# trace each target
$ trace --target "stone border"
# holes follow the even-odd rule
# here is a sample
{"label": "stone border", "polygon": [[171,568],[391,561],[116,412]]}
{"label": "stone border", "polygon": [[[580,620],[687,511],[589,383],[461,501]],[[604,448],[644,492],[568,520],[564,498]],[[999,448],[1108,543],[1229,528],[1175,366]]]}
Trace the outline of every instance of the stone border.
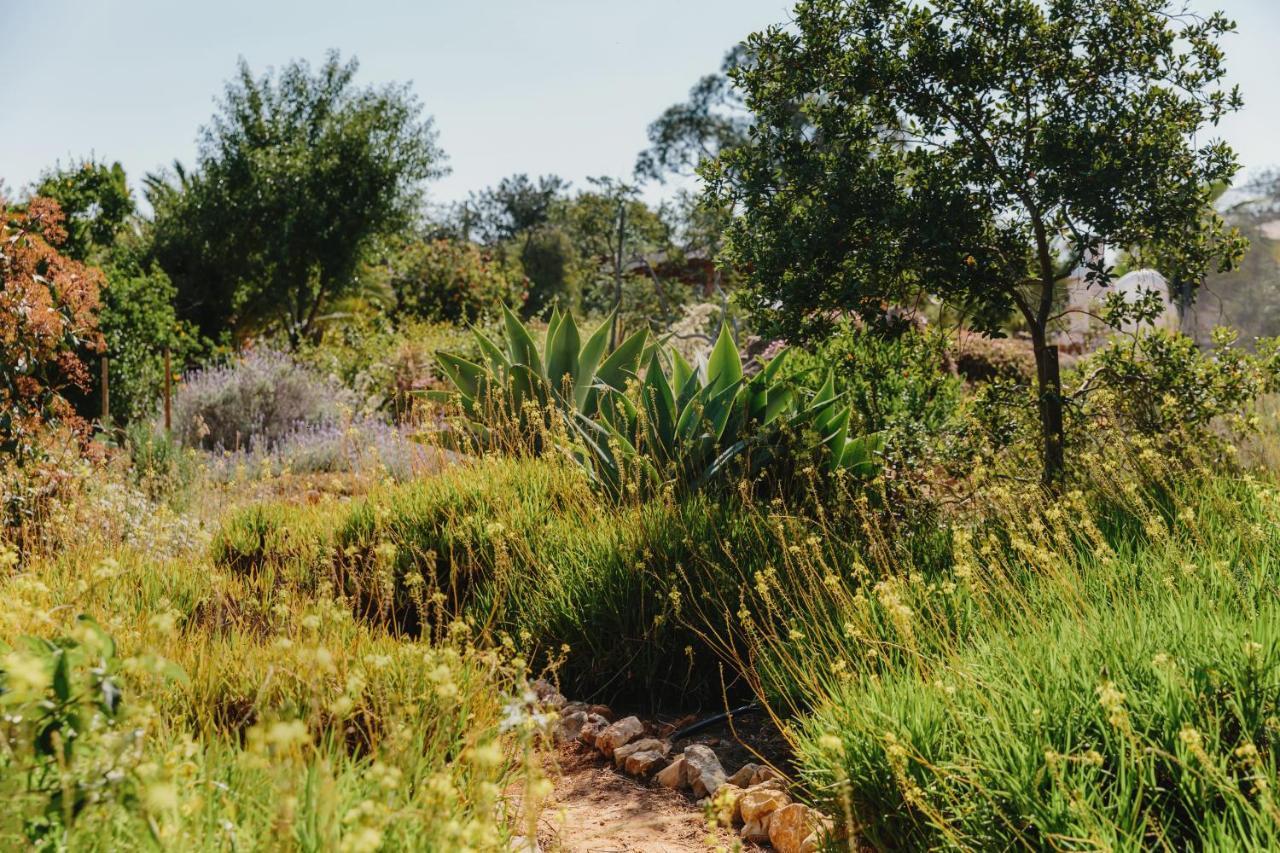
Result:
{"label": "stone border", "polygon": [[671,755],[672,742],[652,736],[651,729],[635,715],[616,720],[609,707],[568,701],[544,680],[531,685],[541,702],[558,715],[551,729],[556,744],[579,743],[592,747],[620,771],[641,780],[653,782],[674,790],[688,791],[704,805],[710,806],[720,826],[737,827],[740,839],[758,844],[769,844],[780,853],[816,853],[835,827],[830,818],[804,804],[793,802],[786,789],[785,779],[770,767],[749,762],[731,775],[727,774],[714,750],[703,744],[689,744],[680,755]]}

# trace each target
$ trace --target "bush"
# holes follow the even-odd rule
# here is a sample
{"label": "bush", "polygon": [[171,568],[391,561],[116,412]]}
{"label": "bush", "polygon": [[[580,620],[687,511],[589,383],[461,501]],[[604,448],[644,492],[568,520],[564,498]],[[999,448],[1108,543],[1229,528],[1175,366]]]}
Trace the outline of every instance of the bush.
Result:
{"label": "bush", "polygon": [[438,239],[415,241],[403,246],[390,262],[389,283],[395,295],[397,310],[401,314],[431,321],[457,323],[469,323],[497,314],[501,307],[510,304],[522,304],[527,294],[527,282],[522,275],[510,269],[476,245],[468,242]]}
{"label": "bush", "polygon": [[39,455],[35,432],[44,421],[59,420],[75,424],[74,412],[62,395],[68,388],[88,389],[90,372],[82,360],[85,350],[100,350],[102,342],[98,329],[99,292],[104,280],[101,271],[65,257],[58,249],[66,237],[61,210],[55,202],[38,197],[31,200],[25,211],[10,210],[0,201],[0,345],[0,454],[11,454],[21,462]]}
{"label": "bush", "polygon": [[338,423],[354,406],[352,396],[335,382],[301,365],[285,354],[268,350],[253,350],[234,358],[229,364],[209,368],[188,375],[179,386],[173,400],[173,430],[184,445],[205,449],[234,450],[272,447],[301,427]]}
{"label": "bush", "polygon": [[946,370],[946,339],[942,334],[910,327],[890,330],[870,328],[848,320],[840,322],[828,341],[808,352],[798,351],[793,354],[787,372],[816,390],[829,371],[834,378],[836,391],[852,409],[851,427],[858,432],[878,432],[884,430],[904,432],[937,432],[947,424],[960,402],[961,381]]}

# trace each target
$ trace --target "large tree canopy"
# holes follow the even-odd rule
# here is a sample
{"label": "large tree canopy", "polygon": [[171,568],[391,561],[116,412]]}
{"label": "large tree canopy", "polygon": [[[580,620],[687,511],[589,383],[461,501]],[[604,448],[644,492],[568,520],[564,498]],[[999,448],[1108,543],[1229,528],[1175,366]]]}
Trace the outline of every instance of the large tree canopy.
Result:
{"label": "large tree canopy", "polygon": [[423,182],[442,173],[442,158],[430,118],[423,118],[421,105],[405,86],[359,88],[354,81],[358,65],[332,53],[314,73],[306,62],[293,62],[278,72],[256,78],[243,60],[210,124],[202,130],[197,170],[150,180],[148,196],[155,210],[155,255],[178,287],[181,309],[211,335],[230,320],[239,328],[281,327],[294,343],[315,333],[324,303],[355,289],[358,262],[372,239],[405,228],[416,216]]}
{"label": "large tree canopy", "polygon": [[733,204],[740,214],[729,230],[729,256],[749,279],[751,304],[777,329],[794,338],[823,333],[834,311],[866,309],[928,291],[973,309],[978,326],[993,331],[999,319],[1016,310],[1026,320],[1036,351],[1046,479],[1056,480],[1062,469],[1062,402],[1055,349],[1049,342],[1057,287],[1081,268],[1099,288],[1111,281],[1104,249],[1161,241],[1184,269],[1166,271],[1180,280],[1200,280],[1209,264],[1230,265],[1241,248],[1210,206],[1210,186],[1230,179],[1238,166],[1229,146],[1201,134],[1241,102],[1237,92],[1219,86],[1225,71],[1217,39],[1234,27],[1223,15],[1196,16],[1165,0],[806,0],[795,8],[793,23],[751,36],[746,45],[753,61],[730,72],[754,118],[747,140],[704,169],[714,202]]}

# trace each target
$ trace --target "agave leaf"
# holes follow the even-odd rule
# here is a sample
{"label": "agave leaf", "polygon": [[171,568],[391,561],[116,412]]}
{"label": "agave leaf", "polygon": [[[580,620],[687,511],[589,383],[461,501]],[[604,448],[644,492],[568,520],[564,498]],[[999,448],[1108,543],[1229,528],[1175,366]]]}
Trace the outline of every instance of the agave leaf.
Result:
{"label": "agave leaf", "polygon": [[746,440],[739,440],[720,453],[711,465],[707,467],[695,485],[695,490],[704,488],[723,472],[727,466],[747,448],[748,444]]}
{"label": "agave leaf", "polygon": [[[690,441],[696,433],[703,419],[705,403],[711,392],[711,386],[703,385],[681,409],[676,425],[676,435],[678,441]],[[696,382],[696,377],[691,377],[689,383]]]}
{"label": "agave leaf", "polygon": [[485,359],[493,373],[504,376],[510,370],[511,360],[490,338],[477,328],[473,327],[471,331]]}
{"label": "agave leaf", "polygon": [[504,326],[512,365],[522,364],[528,367],[534,374],[546,378],[535,341],[525,325],[505,304],[503,308]]}
{"label": "agave leaf", "polygon": [[[673,369],[671,383],[674,389],[683,391],[690,379],[695,374],[695,370],[677,350],[671,350]],[[687,399],[679,404],[681,408],[686,403]]]}
{"label": "agave leaf", "polygon": [[842,407],[837,414],[832,422],[823,428],[824,432],[830,431],[822,443],[831,450],[829,465],[830,470],[835,470],[841,466],[845,450],[851,411],[846,407]]}
{"label": "agave leaf", "polygon": [[613,316],[612,311],[590,337],[579,353],[574,380],[574,396],[576,408],[589,415],[593,411],[587,408],[588,401],[595,399],[591,392],[596,382],[596,375],[602,357],[608,343],[609,331]]}
{"label": "agave leaf", "polygon": [[652,443],[661,448],[668,449],[672,446],[675,434],[676,408],[674,395],[665,375],[657,351],[650,360],[646,374],[644,388],[644,403],[652,436]]}
{"label": "agave leaf", "polygon": [[719,441],[723,436],[727,425],[736,403],[738,393],[741,388],[741,379],[730,385],[718,388],[714,385],[707,385],[714,391],[708,399],[704,412],[704,419],[711,428],[711,433],[715,440]]}
{"label": "agave leaf", "polygon": [[778,387],[769,390],[764,412],[762,419],[762,424],[769,425],[784,413],[790,409],[794,402],[794,393],[790,388]]}
{"label": "agave leaf", "polygon": [[648,329],[641,329],[623,341],[613,353],[606,359],[597,372],[597,381],[617,390],[623,389],[628,378],[633,377],[638,372],[639,360],[643,353],[648,334]]}
{"label": "agave leaf", "polygon": [[479,396],[486,373],[485,368],[454,354],[444,351],[438,351],[435,358],[447,376],[454,385],[462,397],[473,400]]}
{"label": "agave leaf", "polygon": [[546,354],[547,379],[553,393],[559,397],[564,387],[566,374],[571,383],[576,382],[578,359],[581,344],[577,327],[571,314],[565,313],[548,334]]}
{"label": "agave leaf", "polygon": [[718,338],[708,359],[706,368],[707,382],[718,391],[741,380],[743,375],[740,354],[727,325],[722,323]]}

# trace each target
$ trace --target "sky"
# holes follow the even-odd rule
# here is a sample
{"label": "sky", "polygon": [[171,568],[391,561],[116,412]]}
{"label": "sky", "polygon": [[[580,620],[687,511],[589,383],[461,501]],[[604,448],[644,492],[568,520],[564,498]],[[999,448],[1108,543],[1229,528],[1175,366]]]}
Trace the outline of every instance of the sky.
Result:
{"label": "sky", "polygon": [[[361,60],[360,83],[409,82],[434,121],[452,173],[430,185],[429,196],[438,204],[456,201],[513,173],[560,174],[582,187],[591,175],[628,176],[646,142],[645,127],[666,107],[683,99],[697,78],[716,69],[726,49],[753,31],[788,19],[789,0],[419,0],[415,2],[282,0],[204,2],[75,0],[0,0],[0,51],[6,80],[0,91],[0,175],[11,192],[27,187],[47,167],[88,156],[122,163],[136,187],[144,174],[178,160],[194,162],[198,127],[207,122],[240,56],[257,72],[301,57],[317,65],[331,47]],[[1235,147],[1247,172],[1280,165],[1280,0],[1216,0],[1241,28],[1225,42],[1231,77],[1243,90],[1246,106],[1218,129]],[[651,187],[650,199],[665,191]]]}

